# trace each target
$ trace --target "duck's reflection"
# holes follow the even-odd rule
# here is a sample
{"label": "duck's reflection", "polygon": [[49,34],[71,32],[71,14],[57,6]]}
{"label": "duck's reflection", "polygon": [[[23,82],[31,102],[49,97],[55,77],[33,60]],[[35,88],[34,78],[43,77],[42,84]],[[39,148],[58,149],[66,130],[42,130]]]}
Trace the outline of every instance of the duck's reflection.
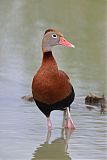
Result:
{"label": "duck's reflection", "polygon": [[49,142],[51,135],[51,131],[48,131],[47,136],[45,143],[40,145],[41,146],[37,148],[33,154],[32,160],[63,160],[61,159],[66,160],[71,160],[71,158],[67,152],[68,144],[68,142],[73,131],[70,129],[62,129],[61,133],[61,137],[56,139],[49,144]]}

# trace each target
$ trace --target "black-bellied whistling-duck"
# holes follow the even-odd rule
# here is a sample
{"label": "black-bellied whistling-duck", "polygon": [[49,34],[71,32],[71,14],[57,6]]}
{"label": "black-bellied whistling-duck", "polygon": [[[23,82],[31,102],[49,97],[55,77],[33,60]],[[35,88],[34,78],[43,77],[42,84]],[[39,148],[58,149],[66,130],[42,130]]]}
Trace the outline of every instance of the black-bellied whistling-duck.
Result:
{"label": "black-bellied whistling-duck", "polygon": [[36,74],[33,79],[32,85],[32,89],[33,97],[38,107],[41,111],[47,117],[48,129],[50,129],[52,128],[52,124],[50,119],[50,115],[51,111],[56,110],[66,110],[67,114],[66,123],[65,127],[70,128],[75,128],[75,127],[71,118],[70,111],[70,105],[73,101],[75,96],[74,90],[71,83],[70,84],[70,80],[67,74],[64,72],[58,69],[57,63],[56,62],[53,56],[52,51],[52,47],[58,45],[62,45],[68,47],[74,48],[74,45],[68,42],[60,32],[56,30],[52,29],[47,29],[49,30],[46,30],[42,41],[42,45],[43,57],[41,66]]}

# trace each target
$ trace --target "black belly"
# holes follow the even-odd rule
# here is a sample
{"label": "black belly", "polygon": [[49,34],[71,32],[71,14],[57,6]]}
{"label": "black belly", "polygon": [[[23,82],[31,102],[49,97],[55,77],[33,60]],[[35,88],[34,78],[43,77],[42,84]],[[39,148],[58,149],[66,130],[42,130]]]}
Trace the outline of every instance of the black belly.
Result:
{"label": "black belly", "polygon": [[72,91],[70,95],[62,100],[57,102],[53,104],[49,104],[43,103],[39,101],[34,98],[35,101],[38,107],[41,111],[41,112],[45,114],[46,117],[49,117],[50,116],[50,112],[54,110],[64,110],[66,106],[67,107],[70,107],[70,104],[74,101],[75,95],[73,87],[72,86]]}

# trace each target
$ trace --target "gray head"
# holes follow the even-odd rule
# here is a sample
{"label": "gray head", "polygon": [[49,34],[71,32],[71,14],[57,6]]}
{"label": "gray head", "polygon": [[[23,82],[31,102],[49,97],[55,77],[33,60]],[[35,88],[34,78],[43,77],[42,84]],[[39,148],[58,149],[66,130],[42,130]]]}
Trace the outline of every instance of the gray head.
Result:
{"label": "gray head", "polygon": [[64,37],[62,33],[54,29],[48,29],[47,31],[46,29],[42,42],[42,46],[43,52],[51,51],[53,49],[50,49],[54,46],[58,45],[62,45],[68,47],[74,48],[74,45],[67,41]]}

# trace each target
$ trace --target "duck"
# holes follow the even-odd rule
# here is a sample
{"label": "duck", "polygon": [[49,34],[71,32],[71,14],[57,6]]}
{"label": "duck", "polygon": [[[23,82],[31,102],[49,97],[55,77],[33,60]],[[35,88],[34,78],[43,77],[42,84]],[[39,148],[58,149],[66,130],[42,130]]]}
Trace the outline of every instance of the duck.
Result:
{"label": "duck", "polygon": [[50,116],[52,111],[59,110],[64,111],[65,119],[65,128],[74,129],[75,129],[75,126],[73,121],[71,117],[70,108],[71,105],[74,100],[75,96],[74,88],[73,87],[70,81],[70,79],[68,75],[63,71],[59,69],[56,61],[52,52],[52,48],[55,46],[59,45],[65,46],[71,48],[75,48],[75,46],[71,43],[66,40],[61,32],[55,29],[47,29],[44,34],[42,41],[42,53],[43,53],[41,65],[37,72],[34,76],[32,82],[32,92],[33,98],[37,106],[47,119],[47,124],[48,130],[51,130],[52,128],[52,124]]}

